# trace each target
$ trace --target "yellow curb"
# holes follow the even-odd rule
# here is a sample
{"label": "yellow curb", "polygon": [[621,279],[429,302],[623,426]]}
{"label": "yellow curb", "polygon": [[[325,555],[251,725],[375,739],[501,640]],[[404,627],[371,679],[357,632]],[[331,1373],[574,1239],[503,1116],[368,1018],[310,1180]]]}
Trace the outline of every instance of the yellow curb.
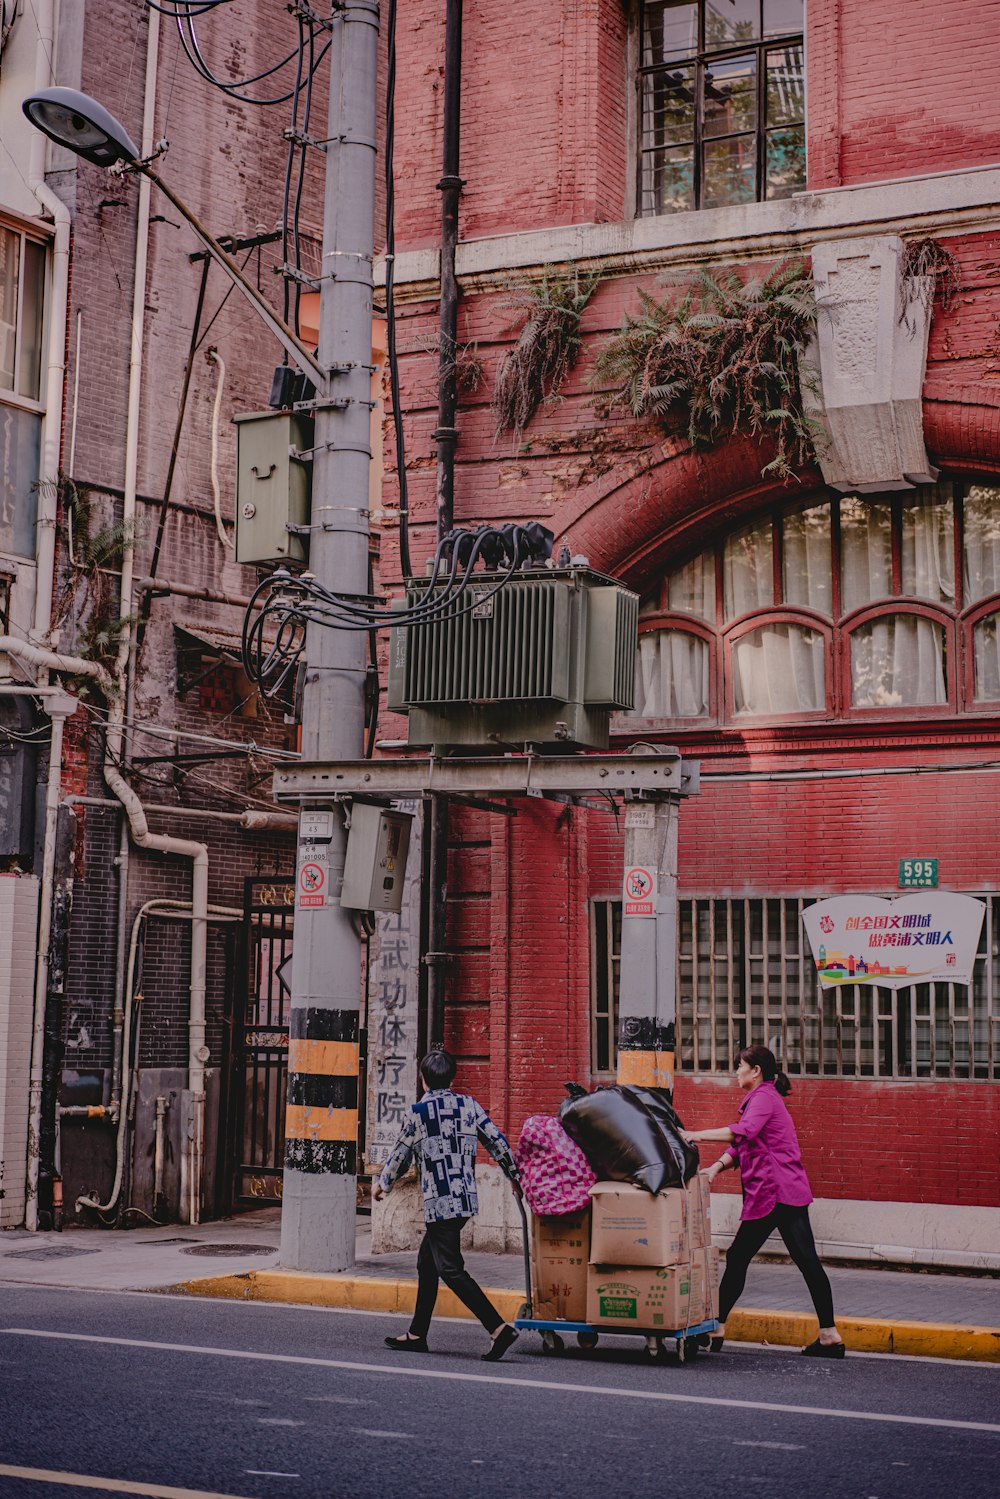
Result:
{"label": "yellow curb", "polygon": [[[292,1303],[412,1315],[416,1293],[416,1281],[371,1277],[347,1276],[303,1272],[255,1270],[239,1274],[195,1279],[180,1284],[177,1289],[196,1296]],[[523,1293],[506,1289],[486,1289],[486,1294],[505,1320],[514,1320],[524,1300]],[[435,1311],[442,1316],[470,1318],[472,1314],[449,1289],[441,1287]]]}
{"label": "yellow curb", "polygon": [[[412,1280],[272,1270],[254,1270],[239,1274],[194,1279],[182,1283],[175,1289],[197,1296],[346,1308],[379,1312],[412,1314],[417,1284]],[[1000,1362],[1000,1329],[898,1320],[842,1317],[837,1322],[849,1350],[916,1355],[969,1361]],[[803,1346],[814,1339],[818,1330],[814,1316],[744,1307],[732,1313],[727,1324],[726,1340],[765,1343],[781,1346]],[[514,1320],[523,1301],[522,1293],[508,1289],[488,1289],[486,1293],[506,1321]],[[453,1293],[442,1286],[436,1309],[443,1316],[468,1318],[472,1315]]]}
{"label": "yellow curb", "polygon": [[[904,1354],[973,1361],[1000,1362],[1000,1329],[893,1319],[838,1317],[837,1324],[849,1351]],[[815,1338],[817,1331],[816,1319],[805,1314],[785,1313],[743,1307],[731,1314],[726,1327],[726,1340],[764,1342],[779,1345],[804,1345]]]}

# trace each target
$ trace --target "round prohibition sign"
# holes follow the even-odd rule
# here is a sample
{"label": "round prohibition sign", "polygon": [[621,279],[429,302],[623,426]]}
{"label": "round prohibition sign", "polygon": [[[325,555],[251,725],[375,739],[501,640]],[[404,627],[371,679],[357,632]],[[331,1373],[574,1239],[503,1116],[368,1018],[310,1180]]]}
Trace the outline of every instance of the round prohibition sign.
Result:
{"label": "round prohibition sign", "polygon": [[307,863],[302,866],[299,877],[300,887],[305,894],[317,894],[322,888],[325,881],[325,872],[321,866],[315,863]]}
{"label": "round prohibition sign", "polygon": [[649,899],[653,886],[653,881],[650,872],[642,868],[633,868],[628,871],[625,880],[625,889],[628,899],[636,901]]}

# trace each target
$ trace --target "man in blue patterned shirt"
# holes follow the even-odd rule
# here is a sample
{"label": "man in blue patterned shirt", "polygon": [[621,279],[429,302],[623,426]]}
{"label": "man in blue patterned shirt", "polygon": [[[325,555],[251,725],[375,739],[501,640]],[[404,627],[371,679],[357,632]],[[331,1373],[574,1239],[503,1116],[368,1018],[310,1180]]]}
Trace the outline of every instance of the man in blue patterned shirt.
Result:
{"label": "man in blue patterned shirt", "polygon": [[456,1294],[491,1335],[491,1349],[481,1357],[488,1362],[500,1360],[519,1335],[507,1324],[465,1267],[459,1237],[466,1222],[478,1212],[475,1172],[477,1145],[480,1140],[500,1166],[520,1197],[517,1168],[507,1140],[474,1098],[450,1091],[457,1067],[453,1056],[438,1048],[423,1058],[420,1069],[426,1092],[410,1110],[392,1154],[373,1189],[373,1199],[379,1202],[408,1168],[415,1154],[418,1158],[424,1203],[425,1233],[418,1255],[418,1289],[415,1310],[407,1335],[385,1338],[387,1346],[398,1351],[428,1352],[427,1337],[441,1279]]}

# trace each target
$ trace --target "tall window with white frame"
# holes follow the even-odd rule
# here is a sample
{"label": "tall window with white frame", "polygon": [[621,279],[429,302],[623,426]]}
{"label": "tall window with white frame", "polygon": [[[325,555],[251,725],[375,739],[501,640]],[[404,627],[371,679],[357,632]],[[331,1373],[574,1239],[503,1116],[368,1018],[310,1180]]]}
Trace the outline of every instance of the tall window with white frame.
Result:
{"label": "tall window with white frame", "polygon": [[641,6],[639,201],[643,216],[784,198],[805,186],[804,0],[646,0]]}
{"label": "tall window with white frame", "polygon": [[45,246],[21,230],[0,222],[0,554],[34,558],[42,409],[41,380]]}

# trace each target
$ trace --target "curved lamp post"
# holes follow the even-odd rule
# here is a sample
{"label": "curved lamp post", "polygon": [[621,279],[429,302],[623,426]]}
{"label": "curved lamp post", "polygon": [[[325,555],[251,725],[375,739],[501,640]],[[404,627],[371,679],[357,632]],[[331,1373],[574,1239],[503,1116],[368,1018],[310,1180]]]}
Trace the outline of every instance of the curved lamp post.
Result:
{"label": "curved lamp post", "polygon": [[239,266],[166,182],[139,155],[139,151],[122,125],[99,103],[80,91],[63,87],[53,87],[33,93],[23,101],[22,110],[30,122],[57,144],[95,165],[109,168],[121,161],[128,170],[141,173],[163,193],[186,222],[190,225],[210,256],[221,266],[255,309],[270,330],[292,357],[308,369],[319,390],[327,390],[327,373],[314,355],[295,333],[274,311]]}

